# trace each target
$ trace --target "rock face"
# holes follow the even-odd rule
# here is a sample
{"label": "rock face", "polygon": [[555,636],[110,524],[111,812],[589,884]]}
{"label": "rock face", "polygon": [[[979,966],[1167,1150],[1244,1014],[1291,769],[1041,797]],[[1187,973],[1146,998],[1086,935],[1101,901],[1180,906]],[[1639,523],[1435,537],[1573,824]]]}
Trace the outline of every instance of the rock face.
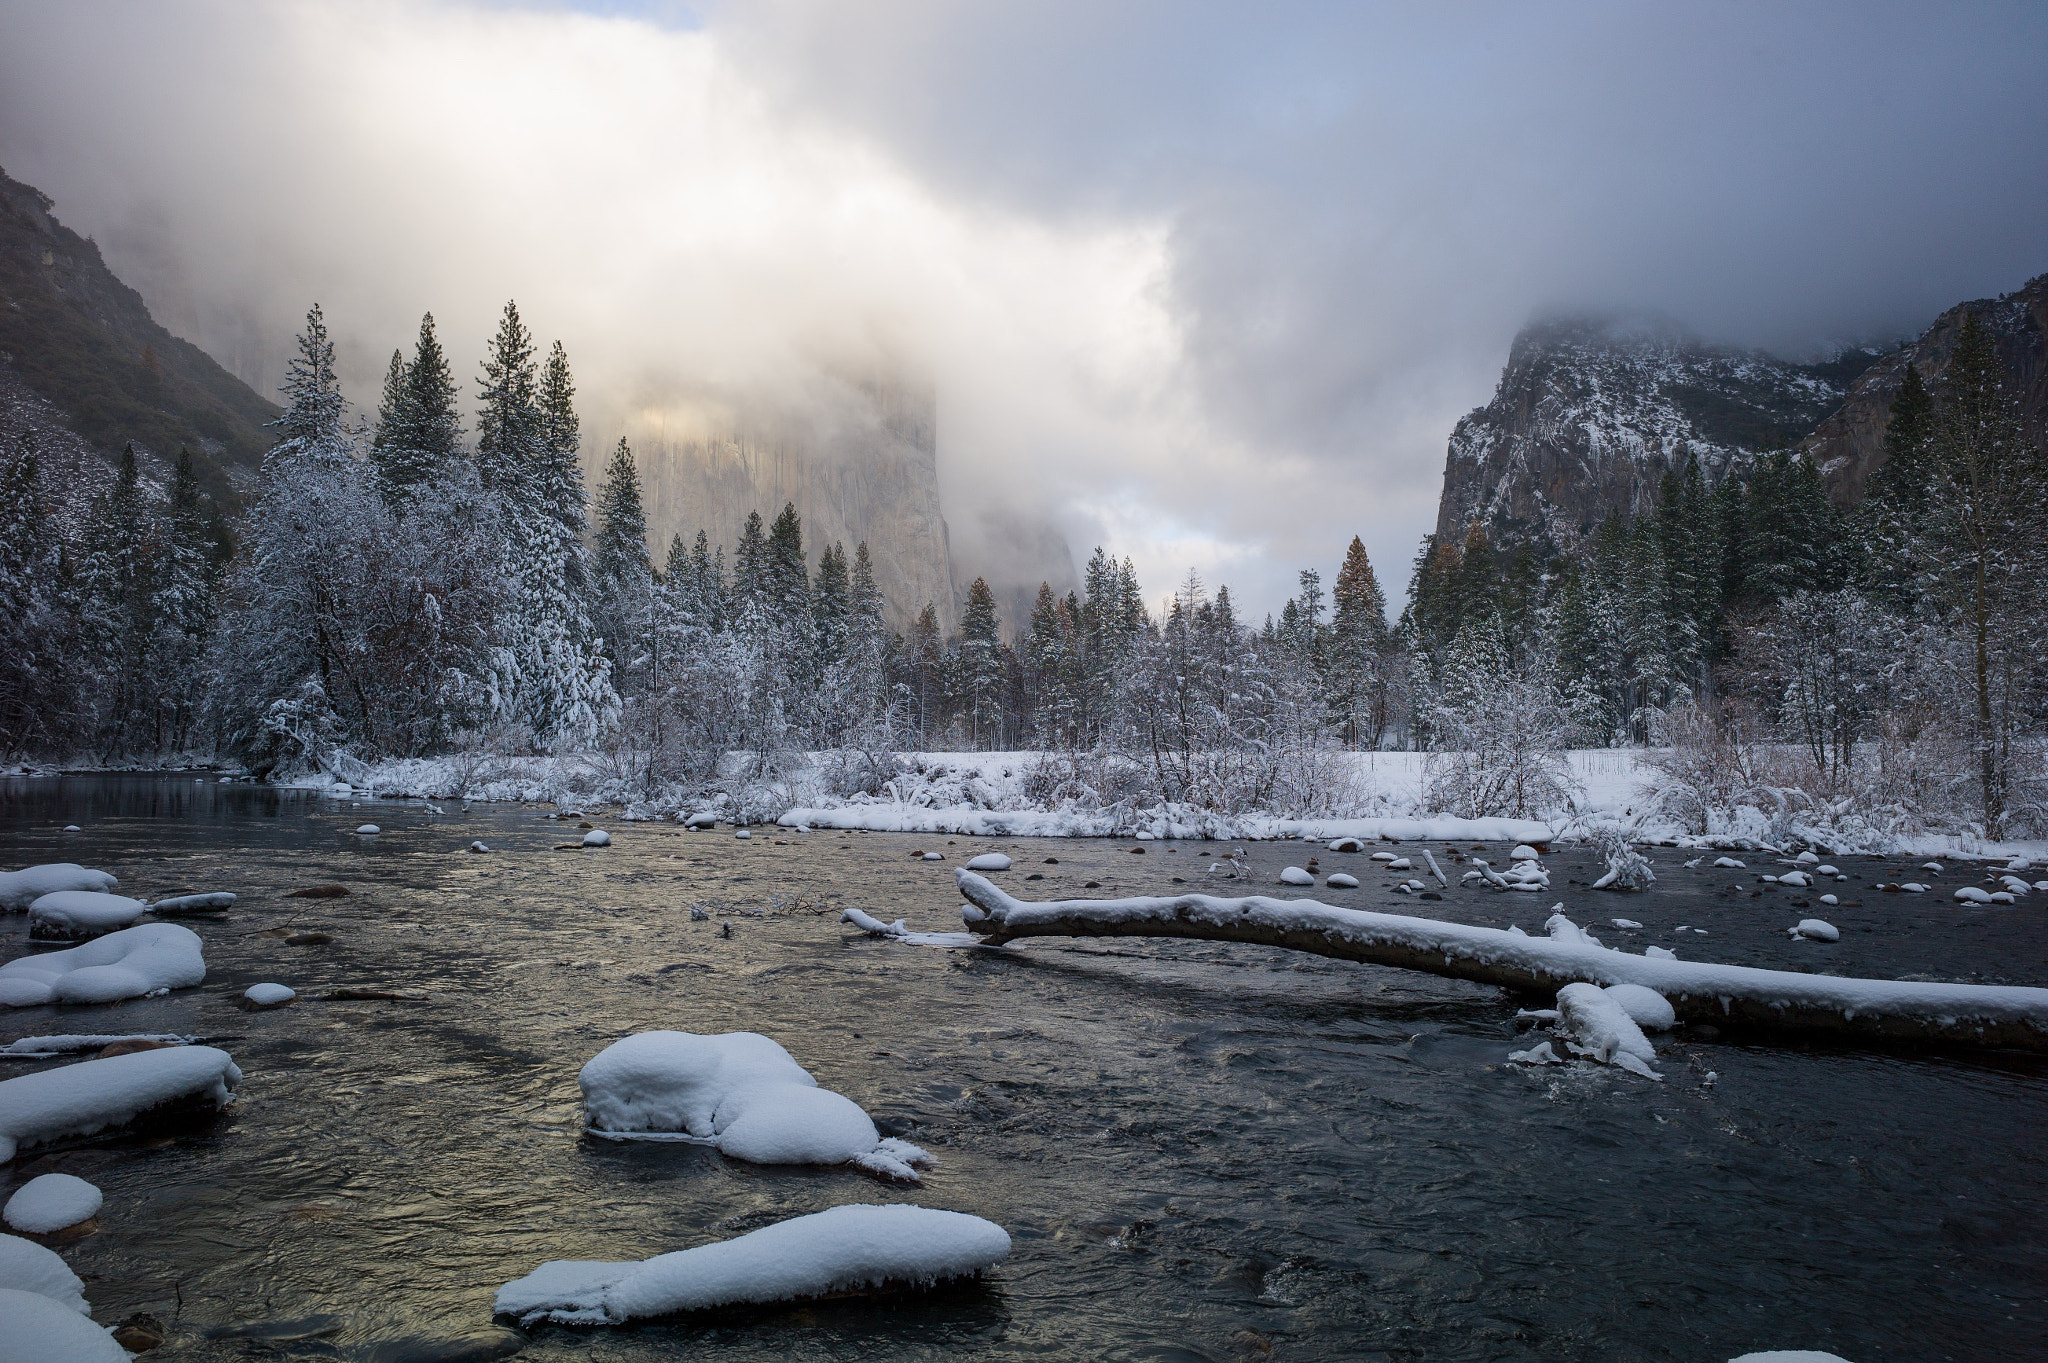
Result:
{"label": "rock face", "polygon": [[742,525],[751,510],[771,522],[784,504],[793,502],[803,521],[805,545],[813,564],[826,544],[843,542],[850,557],[860,541],[868,542],[878,585],[887,601],[891,628],[906,630],[927,601],[950,629],[958,614],[948,529],[938,499],[935,392],[926,384],[893,377],[831,384],[835,390],[799,412],[784,410],[741,417],[722,436],[675,442],[637,438],[652,551],[660,562],[673,533],[690,542],[701,527],[732,558]]}
{"label": "rock face", "polygon": [[1595,528],[1612,509],[1638,514],[1652,507],[1661,476],[1696,455],[1710,485],[1769,450],[1795,445],[1840,404],[1851,380],[1878,356],[1871,351],[1850,352],[1831,364],[1804,365],[1700,341],[1668,322],[1565,319],[1533,325],[1518,335],[1494,398],[1459,421],[1451,437],[1435,534],[1456,541],[1476,518],[1496,544],[1535,542],[1567,547]]}
{"label": "rock face", "polygon": [[1997,351],[2005,365],[2009,389],[2018,399],[2026,425],[2036,440],[2048,435],[2048,274],[2043,274],[2008,296],[1962,303],[1943,313],[1916,341],[1871,365],[1851,386],[1844,401],[1803,443],[1802,449],[1819,467],[1832,497],[1846,504],[1861,499],[1871,473],[1884,462],[1882,447],[1891,407],[1907,363],[1914,365],[1931,388],[1947,369],[1965,315],[1975,313],[1993,334]]}
{"label": "rock face", "polygon": [[80,237],[52,216],[50,198],[0,172],[0,436],[34,435],[45,460],[69,465],[91,447],[104,459],[132,440],[156,468],[167,468],[181,446],[191,450],[201,482],[218,501],[233,507],[237,483],[256,468],[271,442],[263,427],[278,411],[193,344],[172,335],[153,319],[141,296],[110,272],[94,242]]}

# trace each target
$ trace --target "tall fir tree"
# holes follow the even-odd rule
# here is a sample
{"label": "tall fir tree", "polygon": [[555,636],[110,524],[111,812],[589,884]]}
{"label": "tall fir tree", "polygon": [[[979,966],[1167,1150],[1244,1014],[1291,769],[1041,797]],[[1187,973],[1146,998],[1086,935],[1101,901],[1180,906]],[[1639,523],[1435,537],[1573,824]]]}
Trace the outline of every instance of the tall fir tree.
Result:
{"label": "tall fir tree", "polygon": [[460,456],[462,431],[458,408],[459,390],[436,333],[432,313],[424,314],[411,361],[395,350],[387,373],[371,453],[386,494],[404,496],[409,490],[445,477],[449,463]]}
{"label": "tall fir tree", "polygon": [[617,677],[636,655],[639,643],[651,634],[653,571],[646,541],[647,528],[639,476],[629,444],[622,436],[607,463],[596,504],[597,521],[594,560],[594,619]]}
{"label": "tall fir tree", "polygon": [[516,505],[532,506],[541,503],[543,490],[535,475],[542,438],[542,419],[533,341],[513,301],[507,302],[483,360],[479,388],[476,464],[484,486]]}
{"label": "tall fir tree", "polygon": [[1909,359],[1903,366],[1900,387],[1891,404],[1883,444],[1883,461],[1871,476],[1866,497],[1854,516],[1856,533],[1863,546],[1861,581],[1866,591],[1894,611],[1910,610],[1920,600],[1925,584],[1921,549],[1930,512],[1934,470],[1930,448],[1933,425],[1933,400],[1915,365]]}

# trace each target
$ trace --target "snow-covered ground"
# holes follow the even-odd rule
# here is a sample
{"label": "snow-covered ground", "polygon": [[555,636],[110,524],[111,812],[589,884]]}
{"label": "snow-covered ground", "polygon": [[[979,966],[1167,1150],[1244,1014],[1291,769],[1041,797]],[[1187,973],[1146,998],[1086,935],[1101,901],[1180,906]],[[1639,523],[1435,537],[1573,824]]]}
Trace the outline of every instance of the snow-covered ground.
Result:
{"label": "snow-covered ground", "polygon": [[[616,763],[595,755],[479,758],[467,755],[345,765],[347,780],[324,772],[293,784],[340,798],[403,798],[551,803],[570,810],[616,805],[624,819],[712,819],[740,823],[779,822],[785,826],[973,836],[1209,838],[1234,841],[1335,838],[1543,842],[1580,837],[1602,827],[1618,828],[1636,840],[1689,842],[1682,828],[1655,813],[1644,789],[1654,775],[1642,749],[1574,749],[1564,756],[1577,789],[1569,806],[1541,811],[1534,819],[1458,818],[1429,810],[1424,791],[1430,754],[1415,752],[1334,752],[1332,791],[1311,816],[1281,810],[1225,813],[1183,805],[1141,807],[1110,800],[1033,798],[1052,756],[1034,751],[899,753],[897,774],[871,793],[835,794],[841,764],[833,754],[811,754],[769,779],[722,781],[720,793],[645,795],[615,777]],[[1875,850],[1957,856],[2048,856],[2048,842],[1992,842],[1963,835],[1881,836],[1861,828],[1840,831],[1794,827],[1792,836],[1839,850]],[[1760,810],[1741,810],[1707,843],[1741,849],[1787,836]]]}

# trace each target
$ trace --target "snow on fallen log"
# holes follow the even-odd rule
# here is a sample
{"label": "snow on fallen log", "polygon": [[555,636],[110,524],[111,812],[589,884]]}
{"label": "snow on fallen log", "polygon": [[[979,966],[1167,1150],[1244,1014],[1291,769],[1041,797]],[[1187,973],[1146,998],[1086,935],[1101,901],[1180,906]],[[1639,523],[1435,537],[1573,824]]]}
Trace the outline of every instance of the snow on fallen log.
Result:
{"label": "snow on fallen log", "polygon": [[70,1137],[87,1136],[129,1123],[156,1110],[217,1109],[227,1104],[242,1074],[225,1051],[197,1045],[163,1048],[86,1061],[0,1081],[0,1163],[12,1159],[19,1150]]}
{"label": "snow on fallen log", "polygon": [[232,906],[239,898],[235,892],[209,892],[168,898],[153,901],[149,906],[151,912],[159,916],[222,911]]}
{"label": "snow on fallen log", "polygon": [[35,900],[47,894],[65,891],[107,892],[118,884],[117,878],[103,871],[83,867],[73,863],[38,864],[15,872],[0,872],[0,908],[15,912],[26,910]]}
{"label": "snow on fallen log", "polygon": [[0,965],[0,1006],[21,1007],[52,1003],[108,1003],[198,985],[206,976],[200,938],[189,929],[176,924],[152,923],[113,932],[78,947],[25,957]]}
{"label": "snow on fallen log", "polygon": [[612,1044],[585,1065],[579,1075],[588,1131],[609,1139],[689,1139],[712,1145],[728,1156],[759,1164],[849,1164],[880,1177],[909,1183],[922,1181],[918,1169],[934,1162],[928,1152],[900,1139],[882,1137],[867,1114],[849,1098],[821,1087],[775,1040],[755,1033],[699,1034],[659,1030],[635,1034]]}
{"label": "snow on fallen log", "polygon": [[970,930],[990,946],[1033,936],[1152,936],[1247,942],[1470,980],[1524,993],[1550,995],[1574,982],[1641,985],[1667,998],[1679,1020],[1879,1038],[2048,1050],[2048,989],[1860,979],[1633,955],[1603,946],[1559,913],[1548,924],[1549,937],[1260,896],[1230,899],[1201,894],[1121,900],[1022,902],[981,877],[961,869],[955,876],[970,907],[962,911]]}
{"label": "snow on fallen log", "polygon": [[115,1034],[68,1034],[40,1035],[21,1038],[0,1048],[0,1058],[17,1059],[38,1059],[90,1050],[96,1051],[122,1042],[146,1042],[173,1045],[191,1044],[197,1040],[195,1036],[171,1033],[119,1033]]}
{"label": "snow on fallen log", "polygon": [[581,1325],[604,1325],[745,1304],[814,1299],[853,1292],[926,1287],[979,1273],[1002,1261],[1010,1249],[1010,1236],[998,1225],[973,1215],[908,1206],[846,1205],[780,1222],[731,1240],[711,1243],[637,1262],[552,1261],[498,1290],[494,1311],[529,1325],[542,1320]]}

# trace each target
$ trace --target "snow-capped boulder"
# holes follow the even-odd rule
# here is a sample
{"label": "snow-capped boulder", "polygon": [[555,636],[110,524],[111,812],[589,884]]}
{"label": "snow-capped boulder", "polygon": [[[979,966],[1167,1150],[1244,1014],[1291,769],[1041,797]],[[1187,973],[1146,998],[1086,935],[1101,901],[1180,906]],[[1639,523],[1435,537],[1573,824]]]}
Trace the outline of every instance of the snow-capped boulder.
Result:
{"label": "snow-capped boulder", "polygon": [[81,1062],[0,1081],[0,1163],[13,1158],[20,1150],[67,1137],[86,1136],[128,1123],[153,1109],[169,1106],[201,1108],[225,1106],[242,1075],[227,1053],[212,1047],[193,1045],[153,1049]]}
{"label": "snow-capped boulder", "polygon": [[38,898],[28,907],[31,939],[46,941],[85,941],[131,926],[149,910],[149,904],[136,899],[104,892],[80,891],[58,891]]}
{"label": "snow-capped boulder", "polygon": [[1944,873],[1945,868],[1944,864],[1937,861],[1930,861],[1921,865],[1918,869],[1938,875]]}
{"label": "snow-capped boulder", "polygon": [[1011,858],[1001,853],[990,852],[976,856],[965,863],[967,869],[982,872],[996,872],[1009,870],[1012,866]]}
{"label": "snow-capped boulder", "polygon": [[111,933],[78,947],[20,958],[0,966],[0,1006],[22,1007],[51,1003],[108,1003],[201,984],[206,973],[199,936],[178,924],[151,923]]}
{"label": "snow-capped boulder", "polygon": [[682,820],[683,826],[687,829],[707,829],[714,828],[717,822],[716,815],[708,811],[697,811],[689,815]]}
{"label": "snow-capped boulder", "polygon": [[1574,1053],[1599,1062],[1613,1064],[1647,1078],[1662,1078],[1651,1066],[1656,1058],[1654,1048],[1621,1003],[1598,985],[1580,982],[1567,985],[1557,993],[1558,1028]]}
{"label": "snow-capped boulder", "polygon": [[296,996],[295,990],[278,983],[258,983],[245,990],[243,997],[253,1006],[260,1009],[276,1008],[292,1002]]}
{"label": "snow-capped boulder", "polygon": [[1831,906],[1838,906],[1840,902],[1839,897],[1832,893],[1820,895],[1818,902],[1824,905]]}
{"label": "snow-capped boulder", "polygon": [[1386,870],[1413,870],[1412,859],[1405,857],[1397,857],[1389,860],[1386,864]]}
{"label": "snow-capped boulder", "polygon": [[1835,942],[1839,940],[1839,929],[1824,921],[1814,918],[1808,918],[1800,920],[1789,932],[1796,938],[1824,942]]}
{"label": "snow-capped boulder", "polygon": [[929,862],[942,861],[944,858],[943,854],[933,851],[922,853],[920,859]]}
{"label": "snow-capped boulder", "polygon": [[1347,873],[1333,873],[1326,877],[1326,884],[1334,888],[1349,889],[1358,888],[1360,883],[1357,878]]}
{"label": "snow-capped boulder", "polygon": [[1345,853],[1356,853],[1363,850],[1363,844],[1360,839],[1353,837],[1341,837],[1331,840],[1327,845],[1328,850]]}
{"label": "snow-capped boulder", "polygon": [[1809,850],[1798,853],[1793,860],[1798,865],[1804,867],[1811,867],[1819,865],[1819,857],[1813,852]]}
{"label": "snow-capped boulder", "polygon": [[592,830],[584,834],[581,840],[582,846],[590,848],[602,848],[611,846],[611,837],[609,833],[603,830]]}
{"label": "snow-capped boulder", "polygon": [[1676,960],[1676,953],[1663,947],[1652,944],[1645,947],[1644,953],[1646,957],[1651,958],[1670,960]]}
{"label": "snow-capped boulder", "polygon": [[238,896],[232,892],[210,892],[161,899],[148,904],[149,911],[158,916],[172,916],[190,913],[208,913],[221,911],[231,907],[237,902]]}
{"label": "snow-capped boulder", "polygon": [[1809,1350],[1772,1350],[1748,1353],[1730,1361],[1730,1363],[1850,1363],[1834,1353]]}
{"label": "snow-capped boulder", "polygon": [[916,1167],[932,1163],[929,1153],[904,1141],[881,1138],[868,1115],[849,1099],[822,1087],[774,1040],[751,1032],[702,1035],[676,1031],[650,1031],[629,1036],[611,1045],[585,1065],[579,1075],[587,1126],[593,1135],[628,1139],[683,1134],[713,1145],[731,1157],[762,1164],[851,1164],[880,1176],[907,1182],[921,1181]]}
{"label": "snow-capped boulder", "polygon": [[20,871],[0,872],[0,907],[13,912],[25,911],[36,900],[48,894],[68,891],[109,892],[118,885],[118,878],[108,873],[70,863],[31,865]]}
{"label": "snow-capped boulder", "polygon": [[128,1363],[129,1356],[122,1346],[86,1316],[41,1293],[0,1287],[0,1356],[7,1363]]}
{"label": "snow-capped boulder", "polygon": [[1665,996],[1646,986],[1630,983],[1606,986],[1604,992],[1619,1005],[1638,1026],[1646,1030],[1668,1030],[1676,1026],[1675,1010]]}
{"label": "snow-capped boulder", "polygon": [[85,1180],[63,1173],[42,1174],[24,1184],[8,1199],[0,1216],[11,1229],[27,1234],[48,1235],[79,1225],[97,1215],[105,1201],[99,1188]]}
{"label": "snow-capped boulder", "polygon": [[1717,868],[1726,869],[1746,869],[1746,862],[1727,856],[1716,857],[1712,865]]}
{"label": "snow-capped boulder", "polygon": [[1510,862],[1533,861],[1539,860],[1540,854],[1536,848],[1528,844],[1518,844],[1510,852]]}
{"label": "snow-capped boulder", "polygon": [[736,831],[734,835],[736,840],[749,840],[754,836],[750,830],[742,828]]}
{"label": "snow-capped boulder", "polygon": [[1010,1250],[1010,1237],[1000,1226],[974,1215],[909,1206],[846,1205],[780,1222],[730,1240],[711,1243],[637,1262],[552,1261],[497,1291],[494,1312],[531,1324],[544,1319],[578,1325],[610,1324],[741,1304],[815,1298],[894,1287],[928,1287],[949,1279],[974,1275],[1000,1262]]}
{"label": "snow-capped boulder", "polygon": [[354,831],[357,835],[372,836],[381,834],[381,829],[378,825],[371,823],[365,823],[356,827]]}
{"label": "snow-capped boulder", "polygon": [[1813,881],[1810,875],[1803,871],[1793,870],[1776,877],[1777,883],[1798,888],[1809,888]]}
{"label": "snow-capped boulder", "polygon": [[1371,859],[1381,862],[1391,862],[1396,859],[1394,853],[1385,851],[1379,851],[1371,854]]}
{"label": "snow-capped boulder", "polygon": [[468,846],[467,851],[471,853],[489,853],[492,849],[480,840],[473,840]]}
{"label": "snow-capped boulder", "polygon": [[[19,1236],[0,1234],[0,1289],[39,1294],[78,1315],[89,1315],[90,1307],[83,1294],[83,1283],[58,1253]],[[4,1328],[0,1328],[0,1342],[5,1340]],[[0,1327],[4,1327],[4,1317],[0,1317]]]}
{"label": "snow-capped boulder", "polygon": [[1278,878],[1281,883],[1296,886],[1313,886],[1316,880],[1309,872],[1302,868],[1293,866],[1288,866],[1281,871]]}

